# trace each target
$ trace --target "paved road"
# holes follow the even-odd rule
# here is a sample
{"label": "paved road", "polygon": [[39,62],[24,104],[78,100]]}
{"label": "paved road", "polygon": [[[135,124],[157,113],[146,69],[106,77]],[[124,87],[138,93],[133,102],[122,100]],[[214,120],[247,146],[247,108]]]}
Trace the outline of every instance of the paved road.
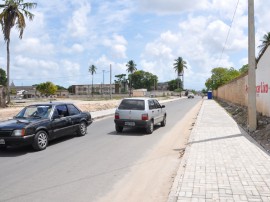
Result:
{"label": "paved road", "polygon": [[88,129],[88,134],[83,137],[72,137],[66,138],[52,142],[45,151],[37,152],[33,152],[31,147],[13,148],[0,153],[0,163],[1,167],[0,178],[0,201],[77,201],[95,201],[106,194],[112,189],[113,185],[124,177],[148,151],[154,148],[167,133],[168,130],[181,120],[183,116],[201,100],[197,98],[193,99],[183,99],[171,102],[166,104],[168,115],[167,123],[166,127],[157,127],[152,135],[145,135],[144,130],[126,130],[121,134],[117,134],[114,129],[113,116],[95,121]]}

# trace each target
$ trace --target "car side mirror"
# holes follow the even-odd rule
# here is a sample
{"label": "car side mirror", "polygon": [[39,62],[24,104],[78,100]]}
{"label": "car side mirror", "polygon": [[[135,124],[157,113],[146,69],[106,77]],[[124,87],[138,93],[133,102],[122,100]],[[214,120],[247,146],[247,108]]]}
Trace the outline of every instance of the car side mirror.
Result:
{"label": "car side mirror", "polygon": [[165,108],[165,105],[162,105],[161,108]]}
{"label": "car side mirror", "polygon": [[60,116],[58,115],[53,115],[52,119],[54,120],[60,118]]}

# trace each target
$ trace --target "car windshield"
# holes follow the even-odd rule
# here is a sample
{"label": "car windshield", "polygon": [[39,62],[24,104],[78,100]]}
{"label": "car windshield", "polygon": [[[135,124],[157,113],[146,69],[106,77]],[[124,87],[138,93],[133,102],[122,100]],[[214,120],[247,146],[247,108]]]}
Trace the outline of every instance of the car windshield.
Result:
{"label": "car windshield", "polygon": [[126,99],[127,100],[122,100],[121,104],[119,105],[118,109],[131,110],[144,110],[145,108],[145,104],[144,100]]}
{"label": "car windshield", "polygon": [[26,107],[21,111],[19,113],[16,117],[17,118],[48,118],[49,115],[52,107],[50,106],[45,106],[47,105],[42,106],[38,105],[40,106],[30,106]]}

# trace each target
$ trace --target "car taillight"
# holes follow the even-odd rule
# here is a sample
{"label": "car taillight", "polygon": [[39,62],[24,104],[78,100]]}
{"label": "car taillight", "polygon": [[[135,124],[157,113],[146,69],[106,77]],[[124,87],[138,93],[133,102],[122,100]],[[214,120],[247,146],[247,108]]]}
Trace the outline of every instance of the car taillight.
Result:
{"label": "car taillight", "polygon": [[115,113],[115,119],[120,119],[119,113]]}
{"label": "car taillight", "polygon": [[148,120],[148,114],[142,114],[142,120]]}

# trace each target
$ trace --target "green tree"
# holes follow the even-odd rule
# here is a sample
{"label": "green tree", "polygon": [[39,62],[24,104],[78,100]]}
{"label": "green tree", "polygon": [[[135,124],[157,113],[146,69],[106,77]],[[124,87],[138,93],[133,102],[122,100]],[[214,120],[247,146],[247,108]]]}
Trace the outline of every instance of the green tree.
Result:
{"label": "green tree", "polygon": [[235,78],[237,78],[240,74],[241,73],[233,68],[234,67],[228,68],[218,67],[213,69],[212,69],[211,73],[212,73],[211,77],[207,79],[205,85],[207,88],[207,90],[215,90],[219,87],[229,82]]}
{"label": "green tree", "polygon": [[29,20],[33,20],[34,16],[33,14],[28,11],[28,9],[30,9],[35,8],[37,4],[35,3],[24,3],[23,0],[4,0],[6,4],[0,4],[0,9],[3,9],[1,13],[0,14],[0,22],[4,36],[4,39],[7,45],[7,94],[8,104],[10,101],[10,90],[9,86],[10,78],[10,52],[9,48],[10,42],[10,36],[11,30],[16,24],[16,27],[19,31],[19,38],[22,39],[23,33],[26,26],[25,19],[24,17],[28,18]]}
{"label": "green tree", "polygon": [[0,69],[0,85],[6,86],[7,82],[6,72],[1,68]]}
{"label": "green tree", "polygon": [[205,90],[204,87],[201,92],[203,93],[201,94],[206,94],[208,92],[206,88]]}
{"label": "green tree", "polygon": [[49,82],[42,83],[37,85],[36,89],[43,95],[47,96],[54,95],[57,90],[58,90],[56,85],[55,85],[51,82],[47,81]]}
{"label": "green tree", "polygon": [[239,69],[240,74],[244,74],[244,73],[248,72],[249,66],[248,68],[248,64],[244,65]]}
{"label": "green tree", "polygon": [[270,44],[270,32],[269,32],[264,35],[262,41],[261,39],[262,44],[257,47],[260,48],[259,57],[258,59],[263,55],[267,48]]}
{"label": "green tree", "polygon": [[[157,76],[152,74],[153,73],[146,72],[142,70],[141,70],[133,73],[132,78],[133,86],[135,89],[139,89],[143,88],[149,90],[147,91],[154,90],[155,90],[157,82],[158,82],[158,78]],[[131,76],[130,74],[129,76]]]}
{"label": "green tree", "polygon": [[125,65],[129,68],[127,68],[127,72],[131,74],[127,77],[129,77],[129,90],[130,88],[129,92],[129,96],[131,96],[132,81],[132,76],[135,71],[137,71],[136,65],[133,60],[131,60]]}
{"label": "green tree", "polygon": [[92,75],[96,74],[97,67],[93,65],[92,64],[89,68],[89,71],[92,76],[92,90],[91,93],[93,98],[94,89],[93,84],[93,78],[94,76]]}
{"label": "green tree", "polygon": [[124,85],[123,93],[124,92],[126,91],[125,87],[126,89],[126,82],[127,82],[126,78],[126,74],[118,74],[120,75],[116,75],[114,76],[118,79],[114,81],[116,82],[115,83],[119,84],[119,86],[121,90],[122,93],[122,85]]}
{"label": "green tree", "polygon": [[74,93],[73,90],[73,86],[72,85],[67,88],[67,89],[69,93]]}
{"label": "green tree", "polygon": [[181,84],[181,80],[178,78],[173,80],[172,80],[168,82],[168,88],[170,91],[174,91],[178,89],[179,85],[180,82]]}
{"label": "green tree", "polygon": [[59,85],[56,85],[58,91],[59,90],[68,90],[64,87]]}
{"label": "green tree", "polygon": [[[186,64],[186,60],[185,62],[182,57],[178,57],[175,61],[173,68],[174,68],[177,74],[177,77],[180,78],[181,75],[182,77],[182,88],[184,88],[184,68],[187,68]],[[180,82],[178,84],[178,88],[180,88]],[[177,80],[179,81],[181,80]]]}

